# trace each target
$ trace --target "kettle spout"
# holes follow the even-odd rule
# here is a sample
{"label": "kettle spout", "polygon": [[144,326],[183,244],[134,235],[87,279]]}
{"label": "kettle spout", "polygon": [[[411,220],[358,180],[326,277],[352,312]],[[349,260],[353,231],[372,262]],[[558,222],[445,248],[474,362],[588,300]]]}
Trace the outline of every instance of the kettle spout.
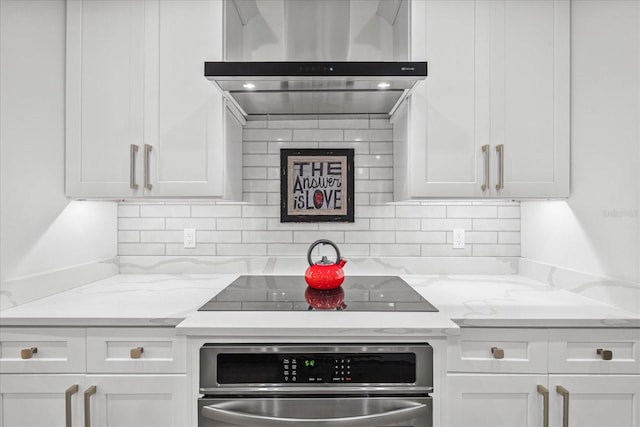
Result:
{"label": "kettle spout", "polygon": [[344,259],[340,259],[338,263],[339,268],[340,267],[342,267],[348,262]]}

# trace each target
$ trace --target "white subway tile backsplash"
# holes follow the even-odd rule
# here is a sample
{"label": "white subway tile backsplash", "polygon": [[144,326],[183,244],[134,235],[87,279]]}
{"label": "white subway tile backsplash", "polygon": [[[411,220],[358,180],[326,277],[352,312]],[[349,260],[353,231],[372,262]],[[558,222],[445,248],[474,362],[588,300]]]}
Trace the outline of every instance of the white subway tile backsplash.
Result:
{"label": "white subway tile backsplash", "polygon": [[497,206],[447,206],[447,218],[497,218]]}
{"label": "white subway tile backsplash", "polygon": [[318,142],[335,141],[342,141],[344,140],[343,136],[344,132],[342,129],[293,129],[293,140],[298,141],[314,141]]}
{"label": "white subway tile backsplash", "polygon": [[243,202],[262,205],[269,204],[268,201],[268,193],[250,193],[244,192],[243,195]]}
{"label": "white subway tile backsplash", "polygon": [[293,242],[293,231],[279,230],[277,231],[242,231],[242,243],[289,243]]}
{"label": "white subway tile backsplash", "polygon": [[415,257],[421,255],[421,246],[418,244],[370,244],[370,256],[382,257],[389,256],[400,256]]}
{"label": "white subway tile backsplash", "polygon": [[185,228],[194,228],[198,230],[211,230],[216,229],[216,218],[166,218],[166,230],[181,230]]}
{"label": "white subway tile backsplash", "polygon": [[267,230],[267,222],[266,218],[217,218],[217,230]]}
{"label": "white subway tile backsplash", "polygon": [[242,243],[242,231],[240,230],[235,231],[221,230],[197,230],[196,241],[204,243],[216,243],[220,242],[225,243]]}
{"label": "white subway tile backsplash", "polygon": [[191,216],[194,217],[216,218],[223,217],[227,217],[236,218],[241,215],[241,205],[192,205],[192,211]]}
{"label": "white subway tile backsplash", "polygon": [[472,219],[421,219],[421,229],[425,231],[451,231],[454,229],[459,229],[472,230]]}
{"label": "white subway tile backsplash", "polygon": [[421,245],[421,256],[426,257],[465,257],[472,256],[472,246],[468,245],[463,249],[453,249],[451,245],[425,244]]}
{"label": "white subway tile backsplash", "polygon": [[140,242],[140,231],[131,231],[122,230],[118,231],[118,242],[123,243],[133,243]]}
{"label": "white subway tile backsplash", "polygon": [[140,206],[138,205],[120,204],[118,207],[118,216],[119,218],[130,217],[139,217],[140,215]]}
{"label": "white subway tile backsplash", "polygon": [[264,141],[254,142],[250,142],[248,141],[243,143],[242,152],[245,154],[266,154],[268,147],[268,143]]}
{"label": "white subway tile backsplash", "polygon": [[119,218],[118,222],[118,226],[119,230],[163,230],[165,227],[165,218]]}
{"label": "white subway tile backsplash", "polygon": [[520,219],[473,219],[473,231],[520,231]]}
{"label": "white subway tile backsplash", "polygon": [[[315,240],[326,238],[338,243],[343,257],[389,256],[393,257],[520,256],[520,206],[518,202],[487,200],[457,200],[393,202],[393,129],[388,119],[346,118],[326,119],[310,116],[295,120],[271,118],[248,122],[243,131],[243,203],[200,200],[130,201],[120,203],[118,210],[118,253],[124,256],[305,256],[308,246]],[[280,223],[280,148],[308,149],[313,148],[353,148],[355,152],[355,222]],[[466,249],[452,249],[452,231],[455,227],[465,229]],[[183,228],[196,228],[196,249],[183,248]],[[331,258],[335,255],[329,246],[315,251]]]}
{"label": "white subway tile backsplash", "polygon": [[398,231],[402,230],[406,231],[410,230],[419,231],[421,226],[420,219],[415,218],[411,219],[397,218],[370,218],[370,230],[383,230]]}
{"label": "white subway tile backsplash", "polygon": [[346,129],[344,132],[344,141],[353,141],[357,140],[374,142],[372,141],[389,141],[389,142],[393,140],[392,129],[377,129],[373,130],[367,129],[357,129],[353,130]]}
{"label": "white subway tile backsplash", "polygon": [[[183,242],[184,238],[184,235],[183,231],[179,231],[140,231],[140,242],[151,243],[158,243]],[[196,241],[198,240],[198,236],[196,236]]]}
{"label": "white subway tile backsplash", "polygon": [[293,133],[291,129],[263,129],[245,128],[243,131],[243,141],[291,141]]}
{"label": "white subway tile backsplash", "polygon": [[395,232],[389,231],[345,231],[345,243],[395,243]]}
{"label": "white subway tile backsplash", "polygon": [[435,244],[437,243],[446,244],[446,233],[441,231],[437,232],[435,231],[427,232],[423,231],[415,232],[404,231],[396,232],[396,239],[397,243],[409,243],[424,244],[431,243]]}
{"label": "white subway tile backsplash", "polygon": [[417,206],[413,205],[396,205],[396,216],[403,218],[446,218],[447,206],[427,205],[428,206],[421,205]]}
{"label": "white subway tile backsplash", "polygon": [[344,232],[336,231],[295,231],[293,234],[293,239],[294,243],[303,243],[310,244],[317,240],[322,239],[327,239],[332,241],[337,244],[344,242]]}
{"label": "white subway tile backsplash", "polygon": [[365,129],[369,128],[369,119],[328,119],[326,120],[319,120],[319,128],[334,129]]}
{"label": "white subway tile backsplash", "polygon": [[152,255],[156,256],[161,255],[165,255],[165,244],[155,243],[118,243],[118,254],[122,256],[130,255],[133,256],[137,255],[139,256]]}

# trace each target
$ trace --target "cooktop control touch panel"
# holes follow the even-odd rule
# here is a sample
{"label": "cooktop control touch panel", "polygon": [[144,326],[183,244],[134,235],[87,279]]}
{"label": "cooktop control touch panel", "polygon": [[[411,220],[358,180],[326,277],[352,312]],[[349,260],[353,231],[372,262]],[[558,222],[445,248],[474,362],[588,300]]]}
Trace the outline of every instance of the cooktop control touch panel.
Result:
{"label": "cooktop control touch panel", "polygon": [[298,383],[302,384],[319,383],[414,383],[416,379],[416,354],[410,352],[396,353],[364,354],[352,353],[301,353],[255,354],[227,353],[217,355],[217,380],[219,384],[249,384]]}

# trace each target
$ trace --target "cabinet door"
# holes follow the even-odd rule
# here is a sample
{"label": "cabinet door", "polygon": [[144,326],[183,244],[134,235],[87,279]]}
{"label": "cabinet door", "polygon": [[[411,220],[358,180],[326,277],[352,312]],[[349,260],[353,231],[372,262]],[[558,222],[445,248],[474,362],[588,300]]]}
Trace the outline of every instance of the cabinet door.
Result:
{"label": "cabinet door", "polygon": [[557,393],[557,387],[561,386],[568,391],[569,395],[568,417],[570,426],[591,427],[637,427],[640,423],[640,378],[636,375],[574,375],[568,376],[550,375],[549,379],[550,393],[553,397],[551,401],[551,412],[550,421],[552,427],[561,427],[563,414],[563,397]]}
{"label": "cabinet door", "polygon": [[412,60],[428,60],[428,75],[409,99],[407,149],[404,158],[396,159],[396,169],[406,170],[406,192],[395,195],[397,199],[424,197],[481,196],[485,169],[482,154],[482,146],[490,143],[489,120],[489,75],[488,4],[480,2],[437,0],[426,2],[412,2]]}
{"label": "cabinet door", "polygon": [[495,195],[506,197],[565,197],[569,195],[569,150],[570,102],[569,98],[570,24],[569,1],[563,0],[493,0],[491,5],[491,158],[495,162],[492,168],[492,184],[498,184],[500,169],[500,160],[496,148],[504,144],[504,189],[500,190],[491,185]]}
{"label": "cabinet door", "polygon": [[537,385],[547,386],[547,375],[472,375],[462,375],[448,374],[447,379],[447,397],[445,403],[447,418],[443,424],[452,427],[511,427],[515,426],[530,427],[537,427],[542,425],[544,407],[542,395],[537,393]]}
{"label": "cabinet door", "polygon": [[224,195],[224,108],[222,96],[204,76],[204,62],[222,60],[222,1],[156,1],[147,3],[146,38],[145,142],[153,147],[149,155],[149,170],[150,190],[145,190],[145,195],[160,196],[211,196],[220,197]]}
{"label": "cabinet door", "polygon": [[[144,5],[142,1],[115,2],[106,0],[86,1],[72,0],[67,3],[67,68],[66,97],[66,195],[73,196],[129,197],[142,194],[140,161],[143,143]],[[139,190],[132,189],[132,171]],[[132,144],[139,148],[137,155],[131,151]]]}
{"label": "cabinet door", "polygon": [[98,427],[127,427],[131,426],[142,427],[167,427],[187,425],[186,418],[187,414],[186,381],[186,375],[86,375],[86,388],[96,385],[96,394],[91,397],[90,408],[91,425]]}
{"label": "cabinet door", "polygon": [[[70,418],[71,426],[78,427],[82,425],[82,394],[84,382],[84,375],[41,375],[19,374],[3,374],[0,383],[0,426],[9,427],[32,427],[53,426],[64,426]],[[73,389],[77,384],[77,391],[69,392],[68,398],[71,412],[67,413],[66,390]]]}

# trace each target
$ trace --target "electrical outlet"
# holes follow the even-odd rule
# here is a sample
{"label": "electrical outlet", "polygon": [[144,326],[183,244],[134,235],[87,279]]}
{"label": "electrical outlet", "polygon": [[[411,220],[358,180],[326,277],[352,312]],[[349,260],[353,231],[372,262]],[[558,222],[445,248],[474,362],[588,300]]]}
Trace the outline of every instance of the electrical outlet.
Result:
{"label": "electrical outlet", "polygon": [[464,249],[465,247],[465,230],[463,229],[453,229],[453,248],[456,249]]}
{"label": "electrical outlet", "polygon": [[184,248],[185,248],[189,249],[196,248],[196,229],[184,229]]}

